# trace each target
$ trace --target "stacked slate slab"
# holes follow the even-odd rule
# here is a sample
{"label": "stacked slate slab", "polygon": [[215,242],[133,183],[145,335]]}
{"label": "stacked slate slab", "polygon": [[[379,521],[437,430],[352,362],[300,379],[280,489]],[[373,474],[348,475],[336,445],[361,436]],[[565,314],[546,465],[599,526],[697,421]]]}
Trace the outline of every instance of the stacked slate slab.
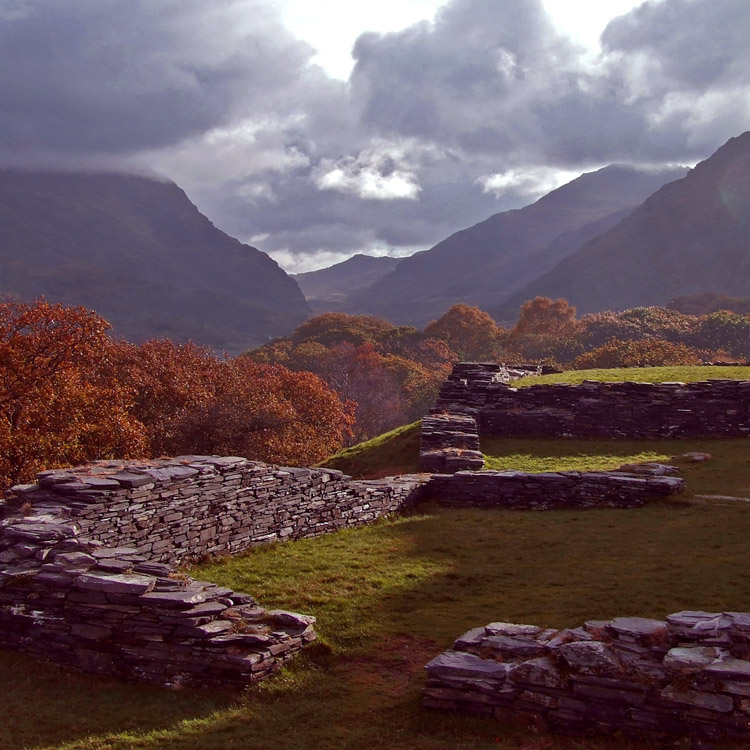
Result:
{"label": "stacked slate slab", "polygon": [[479,414],[480,434],[486,436],[662,439],[673,438],[723,437],[741,437],[750,435],[750,381],[716,379],[695,383],[605,383],[589,380],[579,385],[557,384],[533,386],[516,389],[501,383],[492,384],[481,392],[485,402]]}
{"label": "stacked slate slab", "polygon": [[451,413],[427,415],[421,420],[420,471],[431,473],[450,473],[463,470],[478,470],[484,467],[484,459],[480,449],[478,429],[476,419],[470,415]]}
{"label": "stacked slate slab", "polygon": [[456,640],[452,648],[426,664],[427,683],[423,693],[423,705],[428,708],[491,716],[502,719],[515,714],[533,717],[552,731],[581,735],[608,734],[619,731],[627,735],[661,738],[688,737],[712,741],[727,738],[750,741],[750,664],[748,648],[750,613],[713,613],[686,611],[669,615],[665,621],[633,617],[587,622],[583,627],[562,630],[498,622],[469,631]]}
{"label": "stacked slate slab", "polygon": [[12,488],[16,504],[29,501],[38,510],[62,508],[75,521],[84,537],[109,545],[130,546],[153,561],[174,563],[207,555],[234,554],[259,543],[305,538],[356,525],[364,524],[416,502],[426,477],[406,476],[383,480],[356,481],[336,470],[279,467],[238,457],[184,456],[154,461],[100,461],[71,469],[40,472],[37,484]]}
{"label": "stacked slate slab", "polygon": [[487,394],[492,386],[508,383],[523,377],[542,374],[544,367],[535,365],[509,365],[497,363],[461,362],[455,364],[451,374],[442,386],[436,403],[429,415],[423,418],[421,427],[420,470],[424,472],[452,473],[457,471],[483,469],[484,461],[479,444],[478,418],[485,403]]}
{"label": "stacked slate slab", "polygon": [[545,367],[538,365],[512,365],[488,362],[459,362],[454,364],[451,374],[442,385],[437,401],[431,413],[453,412],[458,413],[474,414],[484,406],[487,392],[495,385],[508,383],[527,376],[540,375],[546,372]]}
{"label": "stacked slate slab", "polygon": [[568,508],[633,508],[641,506],[650,500],[669,496],[684,491],[684,479],[672,475],[676,468],[652,464],[648,472],[639,467],[627,467],[626,471],[612,471],[527,473],[514,471],[460,471],[453,474],[434,475],[425,489],[430,497],[449,507],[497,507],[509,509],[546,510]]}
{"label": "stacked slate slab", "polygon": [[266,677],[315,637],[314,618],[291,612],[262,610],[252,596],[185,576],[171,565],[205,555],[236,553],[263,542],[312,536],[371,521],[417,500],[424,477],[355,482],[335,471],[275,467],[235,457],[185,456],[175,459],[135,462],[98,462],[69,470],[41,472],[37,484],[14,487],[0,510],[0,644],[78,670],[167,686],[242,687]]}

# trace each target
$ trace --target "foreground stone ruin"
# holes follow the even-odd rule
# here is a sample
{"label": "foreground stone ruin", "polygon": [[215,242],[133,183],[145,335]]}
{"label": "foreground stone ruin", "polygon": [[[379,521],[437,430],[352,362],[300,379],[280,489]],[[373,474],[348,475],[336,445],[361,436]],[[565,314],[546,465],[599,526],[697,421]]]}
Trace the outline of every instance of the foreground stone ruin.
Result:
{"label": "foreground stone ruin", "polygon": [[454,646],[425,665],[428,677],[422,700],[424,707],[506,718],[515,714],[533,717],[551,731],[583,735],[619,732],[634,736],[750,739],[750,613],[712,613],[687,611],[669,615],[664,621],[632,617],[586,622],[582,628],[559,630],[497,622],[469,631],[455,641]]}
{"label": "foreground stone ruin", "polygon": [[289,612],[262,610],[252,596],[185,576],[170,565],[197,556],[240,552],[257,543],[310,536],[370,521],[411,504],[417,495],[422,478],[354,483],[337,471],[281,468],[233,457],[188,456],[153,462],[100,462],[70,470],[41,472],[38,484],[17,487],[6,502],[0,524],[0,644],[78,670],[170,686],[245,686],[271,674],[314,637],[314,618]]}

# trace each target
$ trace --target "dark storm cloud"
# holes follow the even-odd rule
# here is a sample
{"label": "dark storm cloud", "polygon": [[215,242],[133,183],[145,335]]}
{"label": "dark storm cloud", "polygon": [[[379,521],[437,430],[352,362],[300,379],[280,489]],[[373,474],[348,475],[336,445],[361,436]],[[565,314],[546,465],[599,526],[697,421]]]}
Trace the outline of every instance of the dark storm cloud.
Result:
{"label": "dark storm cloud", "polygon": [[2,0],[0,6],[0,142],[4,150],[29,150],[120,153],[139,148],[164,146],[246,114],[251,109],[267,109],[275,103],[272,93],[294,82],[313,50],[290,35],[255,0],[40,0],[24,3]]}
{"label": "dark storm cloud", "polygon": [[603,55],[590,57],[554,28],[538,0],[449,0],[431,22],[424,21],[394,34],[363,33],[354,45],[355,69],[349,82],[331,80],[310,61],[314,51],[283,28],[269,0],[0,0],[0,161],[31,166],[122,167],[159,172],[176,180],[217,225],[293,265],[311,257],[333,261],[353,252],[375,250],[402,253],[427,246],[498,211],[528,203],[553,186],[557,169],[584,171],[614,161],[677,162],[701,159],[750,122],[750,5],[744,0],[663,0],[648,2],[610,24],[603,35]]}

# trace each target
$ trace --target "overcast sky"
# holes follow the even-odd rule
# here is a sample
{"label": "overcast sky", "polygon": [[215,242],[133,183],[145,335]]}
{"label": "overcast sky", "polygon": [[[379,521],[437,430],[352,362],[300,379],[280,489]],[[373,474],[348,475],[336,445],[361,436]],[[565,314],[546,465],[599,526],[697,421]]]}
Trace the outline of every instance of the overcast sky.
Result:
{"label": "overcast sky", "polygon": [[576,175],[614,161],[647,164],[692,164],[750,126],[750,2],[743,0],[450,0],[383,0],[367,5],[337,0],[0,0],[0,161],[15,166],[150,171],[174,179],[218,226],[269,253],[290,271],[310,270],[361,252],[404,256],[498,211],[522,205]]}

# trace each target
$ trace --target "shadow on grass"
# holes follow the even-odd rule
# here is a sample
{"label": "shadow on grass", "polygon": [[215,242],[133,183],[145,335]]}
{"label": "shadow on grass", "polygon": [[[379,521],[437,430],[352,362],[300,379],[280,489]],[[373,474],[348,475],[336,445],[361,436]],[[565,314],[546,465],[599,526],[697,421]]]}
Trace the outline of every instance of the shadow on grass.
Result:
{"label": "shadow on grass", "polygon": [[[93,750],[129,748],[167,748],[187,750],[318,748],[394,748],[398,750],[455,750],[459,748],[636,748],[651,747],[617,738],[575,740],[538,736],[521,727],[479,718],[428,712],[418,706],[424,664],[467,629],[498,620],[562,627],[619,615],[659,617],[680,609],[747,610],[750,599],[749,553],[750,508],[743,504],[672,505],[657,503],[635,510],[528,512],[493,510],[444,510],[428,505],[412,515],[311,540],[259,548],[247,555],[199,567],[194,574],[256,595],[263,604],[317,615],[321,641],[276,677],[242,695],[190,690],[175,692],[63,672],[20,655],[0,652],[6,720],[0,728],[0,747]],[[685,465],[689,485],[731,495],[750,483],[745,441],[727,441],[708,450],[716,455],[710,463]]]}

